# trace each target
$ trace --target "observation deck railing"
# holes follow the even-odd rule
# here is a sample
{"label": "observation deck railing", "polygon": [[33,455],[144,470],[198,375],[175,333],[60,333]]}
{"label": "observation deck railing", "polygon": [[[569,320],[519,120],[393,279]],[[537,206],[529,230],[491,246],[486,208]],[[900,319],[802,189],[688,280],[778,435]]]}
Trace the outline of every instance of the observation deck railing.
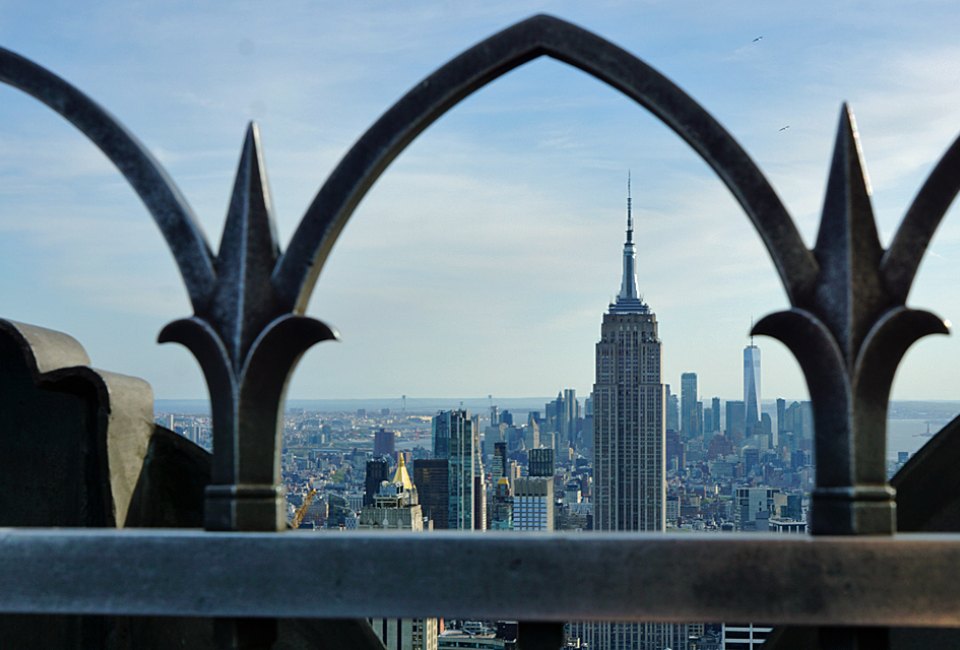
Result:
{"label": "observation deck railing", "polygon": [[[536,16],[507,28],[440,67],[388,110],[349,151],[321,188],[284,252],[276,242],[256,126],[249,128],[219,252],[214,254],[183,196],[143,146],[95,103],[57,76],[9,51],[0,50],[0,80],[33,96],[69,120],[109,157],[146,204],[176,259],[195,314],[164,327],[159,340],[181,342],[196,356],[208,384],[214,421],[213,460],[204,460],[153,429],[149,390],[135,380],[95,371],[70,337],[7,321],[0,322],[0,378],[20,365],[35,387],[62,396],[74,410],[29,406],[52,417],[48,430],[81,432],[84,437],[78,474],[82,503],[68,515],[19,512],[11,495],[3,498],[0,517],[0,625],[34,626],[26,638],[40,639],[54,628],[68,647],[135,647],[136,625],[147,626],[151,646],[207,647],[200,619],[218,619],[210,638],[223,647],[287,647],[283,621],[313,619],[316,647],[374,647],[371,635],[341,618],[463,616],[527,620],[521,626],[521,647],[557,647],[557,622],[573,620],[754,621],[790,626],[775,638],[776,647],[868,648],[895,646],[929,628],[960,627],[960,472],[960,423],[952,422],[889,484],[884,473],[886,420],[892,376],[909,346],[924,335],[948,331],[941,318],[904,306],[921,258],[960,185],[960,142],[952,144],[920,190],[887,250],[879,242],[851,114],[842,109],[819,236],[809,250],[773,189],[748,155],[712,117],[677,86],[631,54],[579,27],[548,16]],[[339,232],[375,181],[414,138],[453,106],[492,80],[539,56],[555,57],[605,82],[657,116],[701,156],[735,196],[769,252],[792,306],[757,322],[753,333],[777,337],[795,354],[808,382],[815,422],[816,477],[809,536],[736,535],[435,533],[430,535],[347,533],[326,536],[286,531],[280,470],[281,420],[286,383],[300,355],[313,344],[336,337],[332,328],[302,313]],[[7,402],[0,423],[9,438],[22,423]],[[575,589],[556,588],[559,574],[585,576]],[[33,389],[8,382],[0,386],[9,399]],[[322,558],[296,579],[305,557]],[[9,454],[2,472],[20,477]]]}

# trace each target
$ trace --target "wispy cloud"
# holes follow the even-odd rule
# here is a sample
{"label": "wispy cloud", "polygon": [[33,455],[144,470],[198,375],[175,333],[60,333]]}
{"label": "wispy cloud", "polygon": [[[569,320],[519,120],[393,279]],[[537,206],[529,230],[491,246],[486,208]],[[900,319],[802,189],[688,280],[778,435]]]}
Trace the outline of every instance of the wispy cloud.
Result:
{"label": "wispy cloud", "polygon": [[[256,3],[212,5],[107,2],[92,9],[63,5],[54,13],[0,4],[0,37],[74,81],[128,124],[167,167],[194,207],[214,245],[219,239],[246,120],[260,120],[284,245],[325,177],[364,130],[402,94],[442,63],[486,35],[526,15],[546,10],[596,29],[673,77],[729,128],[767,174],[810,244],[816,234],[839,104],[851,99],[861,128],[882,234],[888,238],[927,171],[958,130],[960,56],[950,24],[956,12],[949,3],[924,3],[922,10],[881,3],[701,7],[661,2],[558,3],[531,0],[460,5],[428,2],[409,5],[292,2],[273,12]],[[734,397],[740,388],[738,356],[750,318],[784,306],[784,296],[768,256],[740,208],[706,165],[670,131],[615,91],[560,63],[539,61],[500,79],[446,115],[406,150],[362,202],[325,267],[309,311],[340,326],[346,340],[308,354],[292,396],[409,393],[549,393],[564,384],[588,391],[600,314],[619,283],[626,169],[633,169],[642,286],[662,323],[667,381],[683,370],[699,370],[707,391]],[[107,358],[130,346],[85,325],[99,310],[147,329],[186,310],[175,268],[146,212],[107,161],[62,121],[16,97],[0,107],[0,246],[27,247],[39,270],[30,277],[31,295],[11,291],[5,303],[11,312],[27,311],[27,301],[92,305],[76,323]],[[938,301],[955,321],[951,271],[945,260],[960,254],[960,229],[951,218],[937,236],[914,299]],[[767,388],[775,393],[802,394],[802,381],[785,352],[765,342],[765,359]],[[941,396],[956,383],[942,373],[904,370],[920,396]],[[183,395],[176,373],[164,365],[157,393]],[[960,362],[954,348],[940,356]]]}

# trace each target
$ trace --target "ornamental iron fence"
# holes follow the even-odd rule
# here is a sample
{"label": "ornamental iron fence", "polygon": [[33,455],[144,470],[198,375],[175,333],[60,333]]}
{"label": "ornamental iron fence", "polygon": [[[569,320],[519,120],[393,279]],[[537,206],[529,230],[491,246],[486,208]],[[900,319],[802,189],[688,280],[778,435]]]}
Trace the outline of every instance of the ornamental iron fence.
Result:
{"label": "ornamental iron fence", "polygon": [[[954,420],[889,483],[885,473],[886,420],[891,383],[904,353],[919,337],[948,331],[940,317],[904,304],[927,246],[960,186],[960,139],[952,144],[923,185],[887,249],[879,243],[852,113],[842,108],[818,238],[810,250],[768,180],[728,132],[674,83],[628,52],[575,25],[542,14],[518,23],[466,50],[416,85],[369,128],[324,182],[284,251],[277,243],[257,127],[248,128],[219,250],[215,255],[185,199],[157,161],[120,123],[68,82],[12,52],[0,49],[0,81],[26,92],[67,119],[107,155],[145,203],[175,259],[195,313],[164,327],[158,340],[182,343],[196,356],[209,390],[214,434],[212,457],[152,423],[151,389],[139,380],[94,370],[79,344],[68,336],[12,321],[0,321],[2,419],[5,441],[0,540],[0,625],[8,643],[41,647],[377,647],[378,642],[360,617],[468,616],[521,619],[521,647],[555,647],[558,622],[577,619],[655,621],[752,620],[799,627],[779,629],[769,643],[775,647],[870,648],[943,642],[960,623],[960,540],[958,528],[960,425]],[[816,484],[808,537],[671,535],[644,533],[515,536],[493,533],[309,535],[286,531],[280,469],[281,419],[287,382],[303,351],[338,334],[303,312],[339,233],[358,204],[386,168],[421,132],[464,98],[518,66],[544,55],[565,62],[610,85],[655,115],[702,157],[739,202],[773,261],[792,307],[759,320],[752,332],[778,338],[795,354],[808,383],[815,423]],[[19,502],[31,480],[25,467],[53,461],[72,501],[27,511]],[[291,557],[324,556],[309,580],[290,587]],[[572,594],[550,583],[560,567],[594,578]],[[452,564],[468,578],[455,587],[445,578]],[[512,586],[504,591],[491,581],[501,571]]]}

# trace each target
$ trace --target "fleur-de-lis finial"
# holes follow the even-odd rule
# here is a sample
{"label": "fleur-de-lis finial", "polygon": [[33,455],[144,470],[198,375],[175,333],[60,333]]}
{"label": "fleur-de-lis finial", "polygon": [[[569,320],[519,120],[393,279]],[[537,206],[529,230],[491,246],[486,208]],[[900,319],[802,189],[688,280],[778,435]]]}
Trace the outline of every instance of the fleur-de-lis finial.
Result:
{"label": "fleur-de-lis finial", "polygon": [[810,390],[815,419],[817,486],[814,491],[810,527],[813,533],[847,534],[889,533],[895,530],[895,493],[887,484],[885,463],[887,406],[894,373],[907,349],[926,334],[949,332],[946,324],[932,313],[905,308],[904,297],[890,289],[883,264],[885,252],[879,240],[870,200],[870,192],[852,113],[843,105],[817,242],[813,252],[820,267],[812,291],[794,301],[793,309],[768,316],[754,326],[753,333],[773,336],[786,344],[800,362]]}
{"label": "fleur-de-lis finial", "polygon": [[215,282],[193,317],[170,323],[160,334],[160,342],[175,341],[184,344],[194,353],[204,372],[209,387],[214,421],[214,460],[211,485],[207,488],[206,528],[220,530],[279,530],[286,526],[280,470],[281,430],[279,423],[283,394],[290,374],[302,353],[317,342],[336,338],[336,333],[324,323],[294,314],[280,306],[271,276],[280,253],[275,232],[269,187],[261,156],[258,128],[251,123],[247,131],[219,251],[214,263]]}
{"label": "fleur-de-lis finial", "polygon": [[836,338],[848,367],[852,367],[857,350],[878,311],[890,305],[884,293],[879,268],[883,252],[877,232],[870,197],[870,192],[853,116],[845,104],[841,114],[817,241],[813,251],[820,267],[815,293],[818,303],[823,306],[822,316]]}
{"label": "fleur-de-lis finial", "polygon": [[250,347],[265,319],[269,318],[274,299],[270,277],[280,253],[275,230],[271,197],[261,152],[259,130],[252,122],[248,127],[215,266],[217,281],[211,304],[213,316],[224,336],[224,343],[232,359],[236,371],[240,370],[239,364]]}

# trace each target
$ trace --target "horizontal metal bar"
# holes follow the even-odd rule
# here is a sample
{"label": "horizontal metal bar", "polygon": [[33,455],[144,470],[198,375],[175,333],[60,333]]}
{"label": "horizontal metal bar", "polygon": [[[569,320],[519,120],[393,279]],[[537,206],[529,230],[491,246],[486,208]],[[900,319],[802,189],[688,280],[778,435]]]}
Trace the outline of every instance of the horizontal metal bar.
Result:
{"label": "horizontal metal bar", "polygon": [[549,621],[571,620],[750,621],[784,624],[931,626],[960,626],[960,535],[901,535],[893,537],[820,537],[769,535],[689,535],[614,533],[570,534],[433,532],[429,533],[216,533],[182,530],[0,529],[0,612],[202,616],[267,616],[291,618],[403,617],[436,616]]}

